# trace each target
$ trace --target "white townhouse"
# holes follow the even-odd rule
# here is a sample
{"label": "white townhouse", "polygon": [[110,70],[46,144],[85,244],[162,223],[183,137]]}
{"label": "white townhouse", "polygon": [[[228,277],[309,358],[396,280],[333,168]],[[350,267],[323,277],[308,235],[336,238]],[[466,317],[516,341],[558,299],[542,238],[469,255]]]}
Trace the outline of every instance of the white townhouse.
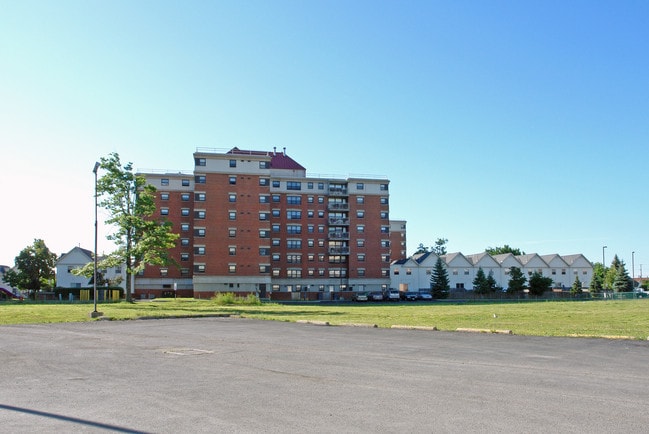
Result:
{"label": "white townhouse", "polygon": [[[72,274],[73,270],[82,267],[88,263],[92,262],[94,255],[92,251],[79,247],[75,247],[67,253],[61,255],[56,264],[56,286],[64,288],[79,288],[92,286],[92,280],[88,277]],[[113,281],[119,276],[121,276],[121,282],[117,285],[125,289],[126,273],[125,266],[119,266],[106,269],[99,269],[98,271],[103,274],[104,279]]]}
{"label": "white townhouse", "polygon": [[[518,267],[528,279],[534,272],[538,272],[545,276],[553,279],[553,288],[564,289],[569,289],[578,276],[583,288],[588,288],[593,275],[593,265],[581,254],[561,256],[557,254],[544,255],[530,254],[516,256],[510,253],[491,256],[485,252],[471,255],[464,255],[458,252],[440,256],[447,270],[451,289],[460,289],[473,290],[473,282],[480,267],[486,275],[492,275],[500,287],[507,289],[511,267]],[[391,287],[403,291],[410,291],[429,290],[432,271],[438,258],[434,253],[415,254],[408,258],[392,262],[390,271]]]}

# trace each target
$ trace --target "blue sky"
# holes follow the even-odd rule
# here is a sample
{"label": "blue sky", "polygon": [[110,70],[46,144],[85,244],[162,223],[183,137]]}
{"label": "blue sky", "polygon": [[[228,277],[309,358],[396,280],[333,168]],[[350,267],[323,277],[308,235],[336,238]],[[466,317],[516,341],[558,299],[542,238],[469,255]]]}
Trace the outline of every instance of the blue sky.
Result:
{"label": "blue sky", "polygon": [[[604,244],[607,264],[616,253],[631,267],[633,250],[636,273],[649,274],[649,248],[646,167],[649,155],[649,3],[645,1],[336,1],[0,1],[0,133],[3,204],[0,263],[12,266],[14,257],[35,238],[41,238],[58,255],[77,245],[93,248],[93,164],[114,150],[139,169],[191,170],[196,147],[267,149],[287,147],[287,153],[307,168],[309,174],[387,176],[391,181],[391,218],[407,220],[409,254],[421,243],[431,246],[438,237],[448,238],[448,250],[475,254],[490,246],[510,245],[531,253],[585,254],[591,261],[601,261]],[[100,250],[111,249],[104,239],[100,224]]]}

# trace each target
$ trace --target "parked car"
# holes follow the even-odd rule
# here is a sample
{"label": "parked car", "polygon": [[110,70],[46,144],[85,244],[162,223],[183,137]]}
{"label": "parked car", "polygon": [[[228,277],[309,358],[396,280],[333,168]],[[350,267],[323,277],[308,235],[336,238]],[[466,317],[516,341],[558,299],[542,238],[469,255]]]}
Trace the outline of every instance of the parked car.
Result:
{"label": "parked car", "polygon": [[369,300],[369,296],[367,292],[361,292],[353,295],[353,300],[359,302],[365,302]]}
{"label": "parked car", "polygon": [[418,300],[419,296],[419,293],[411,291],[409,291],[402,293],[402,295],[403,299],[407,301],[414,301]]}
{"label": "parked car", "polygon": [[428,301],[433,299],[432,294],[429,292],[422,291],[418,293],[420,301],[421,300],[425,300]]}
{"label": "parked car", "polygon": [[372,301],[383,301],[383,294],[380,292],[373,292],[369,294],[369,300]]}
{"label": "parked car", "polygon": [[400,299],[400,295],[398,290],[390,290],[386,293],[386,297],[388,301],[399,301]]}

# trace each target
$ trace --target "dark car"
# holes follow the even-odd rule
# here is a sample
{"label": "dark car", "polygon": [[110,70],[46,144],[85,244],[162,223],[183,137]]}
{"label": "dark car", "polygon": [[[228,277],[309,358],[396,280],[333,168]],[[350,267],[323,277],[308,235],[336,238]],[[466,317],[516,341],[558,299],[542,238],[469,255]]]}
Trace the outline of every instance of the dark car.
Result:
{"label": "dark car", "polygon": [[383,294],[380,292],[371,292],[369,295],[369,300],[372,301],[383,301]]}
{"label": "dark car", "polygon": [[419,294],[418,292],[408,291],[409,292],[404,292],[402,295],[404,300],[409,301],[414,301],[418,300],[419,296]]}
{"label": "dark car", "polygon": [[361,292],[359,293],[358,293],[353,296],[353,300],[359,302],[365,302],[369,300],[369,296],[367,292]]}
{"label": "dark car", "polygon": [[422,291],[423,292],[419,292],[418,297],[421,300],[429,301],[433,299],[432,295],[430,292],[426,292]]}

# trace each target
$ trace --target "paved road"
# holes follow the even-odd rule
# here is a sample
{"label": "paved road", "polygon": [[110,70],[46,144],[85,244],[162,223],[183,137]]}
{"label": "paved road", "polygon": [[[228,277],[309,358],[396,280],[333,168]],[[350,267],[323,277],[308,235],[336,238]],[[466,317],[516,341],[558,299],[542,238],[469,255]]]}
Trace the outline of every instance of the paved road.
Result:
{"label": "paved road", "polygon": [[0,431],[15,433],[48,432],[148,432],[152,433],[207,432],[329,432],[415,433],[419,432],[636,433],[649,431],[649,343],[645,341],[614,341],[595,339],[573,339],[324,326],[227,318],[207,318],[8,326],[0,327]]}

